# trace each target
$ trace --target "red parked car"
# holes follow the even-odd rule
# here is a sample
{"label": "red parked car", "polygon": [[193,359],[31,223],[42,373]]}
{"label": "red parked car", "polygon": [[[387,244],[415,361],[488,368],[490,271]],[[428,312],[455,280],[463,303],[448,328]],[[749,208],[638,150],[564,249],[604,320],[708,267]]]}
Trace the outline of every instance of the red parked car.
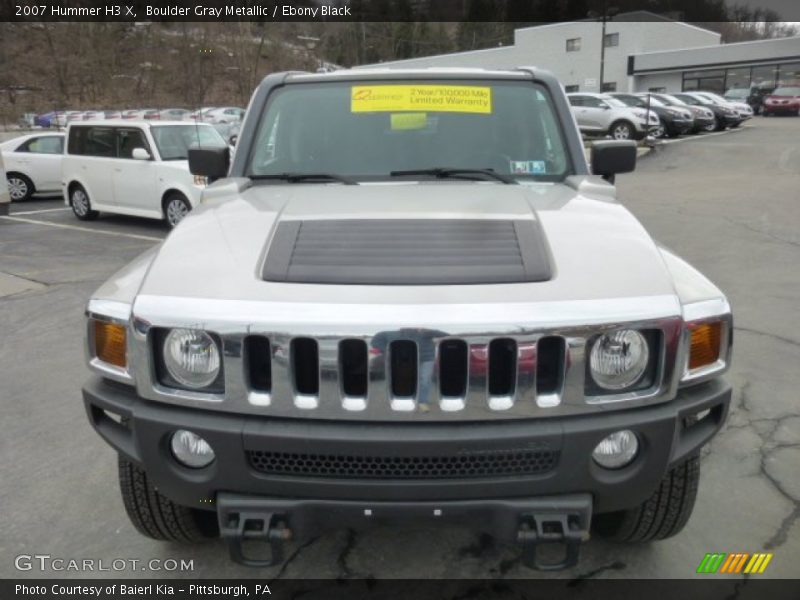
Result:
{"label": "red parked car", "polygon": [[764,99],[763,104],[763,115],[768,116],[778,114],[787,114],[800,115],[800,86],[793,86],[789,87],[779,87]]}

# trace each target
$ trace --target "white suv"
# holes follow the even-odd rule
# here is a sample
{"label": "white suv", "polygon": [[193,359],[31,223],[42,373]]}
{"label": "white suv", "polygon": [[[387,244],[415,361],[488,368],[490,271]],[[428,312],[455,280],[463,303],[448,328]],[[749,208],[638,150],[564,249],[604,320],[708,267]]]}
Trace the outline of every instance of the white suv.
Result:
{"label": "white suv", "polygon": [[632,108],[612,96],[606,94],[588,93],[582,92],[567,94],[573,114],[582,133],[598,135],[609,135],[617,140],[640,139],[646,136],[650,130],[659,127],[659,118],[654,112],[641,108]]}
{"label": "white suv", "polygon": [[212,148],[226,147],[226,142],[211,125],[180,122],[109,121],[97,121],[70,125],[67,131],[66,151],[62,164],[62,184],[65,201],[79,220],[94,220],[101,211],[165,220],[172,228],[194,207],[198,204],[205,181],[192,176],[188,169],[188,149],[192,147]]}

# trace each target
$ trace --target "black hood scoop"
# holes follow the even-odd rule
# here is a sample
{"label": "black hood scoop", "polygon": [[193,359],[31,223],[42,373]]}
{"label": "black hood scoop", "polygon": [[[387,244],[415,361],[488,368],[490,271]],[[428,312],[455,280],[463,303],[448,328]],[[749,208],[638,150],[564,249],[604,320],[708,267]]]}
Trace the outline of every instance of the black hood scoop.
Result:
{"label": "black hood scoop", "polygon": [[538,220],[494,220],[436,219],[414,220],[388,219],[355,219],[351,220],[292,220],[279,222],[268,250],[262,272],[264,281],[295,283],[383,285],[432,285],[542,282],[551,279],[552,273],[546,241]]}

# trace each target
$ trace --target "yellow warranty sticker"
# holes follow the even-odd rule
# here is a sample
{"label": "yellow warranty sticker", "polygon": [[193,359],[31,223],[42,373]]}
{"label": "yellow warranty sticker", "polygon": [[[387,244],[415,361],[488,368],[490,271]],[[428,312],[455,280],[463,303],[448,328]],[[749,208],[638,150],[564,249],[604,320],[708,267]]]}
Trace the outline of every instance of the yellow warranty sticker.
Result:
{"label": "yellow warranty sticker", "polygon": [[376,85],[374,86],[353,86],[351,90],[351,113],[367,112],[428,111],[492,114],[492,87],[447,85]]}

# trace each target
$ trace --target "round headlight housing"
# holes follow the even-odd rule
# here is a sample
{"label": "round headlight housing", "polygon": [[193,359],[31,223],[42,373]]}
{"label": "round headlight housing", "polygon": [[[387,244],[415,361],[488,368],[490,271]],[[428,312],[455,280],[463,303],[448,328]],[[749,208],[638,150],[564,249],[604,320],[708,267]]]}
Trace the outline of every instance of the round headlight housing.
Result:
{"label": "round headlight housing", "polygon": [[599,465],[608,469],[619,469],[631,463],[638,453],[639,447],[638,439],[635,433],[630,430],[620,430],[609,435],[598,443],[592,454],[594,461]]}
{"label": "round headlight housing", "polygon": [[221,363],[219,349],[214,339],[206,331],[191,329],[173,329],[167,335],[164,341],[163,350],[164,364],[170,376],[178,383],[188,388],[195,389],[201,389],[209,386],[218,378]]}
{"label": "round headlight housing", "polygon": [[193,432],[186,430],[176,430],[172,436],[170,442],[170,447],[175,458],[183,465],[190,468],[202,468],[212,463],[215,458],[215,454],[213,450],[206,440]]}
{"label": "round headlight housing", "polygon": [[614,332],[601,335],[593,344],[590,355],[590,371],[593,379],[597,385],[607,390],[622,390],[630,387],[638,381],[647,368],[649,359],[649,348],[646,340],[640,332],[633,330],[619,330]]}

